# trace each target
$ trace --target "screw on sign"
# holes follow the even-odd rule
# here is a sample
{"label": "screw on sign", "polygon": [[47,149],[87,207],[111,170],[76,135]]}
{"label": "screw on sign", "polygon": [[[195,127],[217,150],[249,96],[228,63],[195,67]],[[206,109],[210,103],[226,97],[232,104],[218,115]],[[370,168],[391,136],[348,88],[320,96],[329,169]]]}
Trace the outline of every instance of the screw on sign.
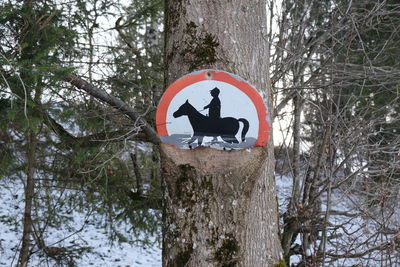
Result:
{"label": "screw on sign", "polygon": [[218,70],[201,70],[187,75],[171,84],[164,93],[157,109],[156,118],[157,130],[162,142],[184,149],[189,149],[201,146],[206,146],[218,149],[241,149],[266,145],[269,137],[270,125],[270,118],[263,100],[259,93],[248,83],[237,75]]}

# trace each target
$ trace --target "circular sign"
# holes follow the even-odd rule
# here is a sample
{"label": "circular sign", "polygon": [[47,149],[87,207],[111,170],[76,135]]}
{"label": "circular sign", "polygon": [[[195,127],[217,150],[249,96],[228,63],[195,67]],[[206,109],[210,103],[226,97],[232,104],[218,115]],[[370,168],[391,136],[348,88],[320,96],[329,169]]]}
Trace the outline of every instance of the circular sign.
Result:
{"label": "circular sign", "polygon": [[269,137],[270,125],[270,118],[262,98],[258,92],[248,83],[238,76],[227,72],[216,70],[202,70],[187,75],[176,81],[169,86],[163,95],[156,112],[156,122],[157,130],[162,142],[181,148],[193,148],[199,146],[207,146],[219,149],[241,149],[256,146],[266,146]]}

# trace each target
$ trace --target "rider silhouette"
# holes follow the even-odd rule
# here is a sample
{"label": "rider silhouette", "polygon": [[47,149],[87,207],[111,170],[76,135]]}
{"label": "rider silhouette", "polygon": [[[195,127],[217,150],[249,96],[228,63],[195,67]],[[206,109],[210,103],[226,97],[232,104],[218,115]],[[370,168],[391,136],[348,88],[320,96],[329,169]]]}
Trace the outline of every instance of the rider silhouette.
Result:
{"label": "rider silhouette", "polygon": [[213,98],[209,104],[205,106],[204,105],[204,109],[209,109],[209,118],[220,118],[221,103],[219,98],[218,96],[220,92],[220,90],[216,87],[210,91],[211,96],[213,96]]}

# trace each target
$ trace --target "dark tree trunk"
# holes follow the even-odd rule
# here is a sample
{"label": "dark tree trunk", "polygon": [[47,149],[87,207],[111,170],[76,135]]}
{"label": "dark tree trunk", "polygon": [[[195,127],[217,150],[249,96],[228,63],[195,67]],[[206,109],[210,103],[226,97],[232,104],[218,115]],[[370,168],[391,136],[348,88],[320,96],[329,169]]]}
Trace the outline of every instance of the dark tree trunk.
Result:
{"label": "dark tree trunk", "polygon": [[20,250],[19,262],[19,266],[23,267],[27,266],[29,260],[30,254],[30,248],[32,233],[32,217],[31,219],[33,196],[34,198],[34,184],[35,160],[37,143],[37,138],[35,133],[31,132],[29,138],[29,145],[27,153],[27,171],[26,169],[27,178],[25,188],[25,203],[23,223],[23,227],[22,246]]}

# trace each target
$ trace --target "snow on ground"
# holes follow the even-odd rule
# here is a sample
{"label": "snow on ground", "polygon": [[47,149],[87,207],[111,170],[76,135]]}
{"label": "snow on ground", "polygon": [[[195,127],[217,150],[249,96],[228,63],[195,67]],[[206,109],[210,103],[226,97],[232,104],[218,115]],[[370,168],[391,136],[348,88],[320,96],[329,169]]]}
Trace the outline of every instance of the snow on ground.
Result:
{"label": "snow on ground", "polygon": [[[47,246],[72,247],[89,247],[90,251],[85,252],[81,258],[76,260],[76,266],[107,266],[156,267],[161,266],[161,248],[156,245],[144,248],[139,245],[126,242],[110,242],[107,231],[101,222],[103,218],[98,214],[92,214],[88,217],[87,212],[72,211],[63,213],[68,222],[59,226],[52,226],[46,231],[45,238]],[[0,180],[0,267],[7,266],[15,266],[21,244],[23,211],[24,207],[22,182],[17,178],[13,180]],[[330,221],[336,225],[343,224],[346,229],[339,228],[333,232],[344,236],[341,240],[343,246],[343,240],[349,239],[347,249],[363,250],[368,247],[355,247],[369,238],[368,228],[373,229],[375,225],[359,216],[350,218],[338,215],[330,215]],[[279,209],[282,214],[286,209],[291,192],[293,178],[289,175],[282,175],[276,174],[277,193],[279,198]],[[339,211],[356,210],[349,201],[350,193],[335,189],[331,198],[331,209]],[[38,251],[32,256],[31,266],[54,266],[54,262],[46,263]],[[364,264],[361,259],[348,259],[337,262],[338,266],[350,266],[354,264]],[[128,233],[131,226],[124,223],[120,223],[115,226],[120,233]],[[344,252],[342,247],[334,247],[328,244],[327,251]],[[326,197],[322,195],[322,210],[326,210]],[[294,264],[300,260],[297,256],[292,256],[291,260]],[[346,232],[355,232],[350,237]],[[301,243],[299,237],[296,243]]]}
{"label": "snow on ground", "polygon": [[[142,248],[140,245],[130,244],[126,242],[121,243],[115,242],[112,244],[108,238],[106,230],[99,224],[94,222],[100,217],[94,215],[87,217],[85,213],[74,211],[64,215],[68,217],[68,223],[59,227],[50,227],[45,237],[47,247],[48,246],[74,247],[90,247],[90,251],[85,252],[83,256],[75,261],[76,266],[102,266],[125,267],[129,266],[134,267],[138,266],[153,267],[161,266],[161,250],[156,244],[147,248]],[[20,180],[7,181],[0,180],[0,266],[16,266],[22,233],[22,219],[24,207],[23,197],[24,199],[22,184]],[[54,261],[47,262],[40,257],[40,251],[32,255],[30,266],[54,266]],[[119,232],[123,233],[127,233],[130,226],[123,223],[116,225]]]}

